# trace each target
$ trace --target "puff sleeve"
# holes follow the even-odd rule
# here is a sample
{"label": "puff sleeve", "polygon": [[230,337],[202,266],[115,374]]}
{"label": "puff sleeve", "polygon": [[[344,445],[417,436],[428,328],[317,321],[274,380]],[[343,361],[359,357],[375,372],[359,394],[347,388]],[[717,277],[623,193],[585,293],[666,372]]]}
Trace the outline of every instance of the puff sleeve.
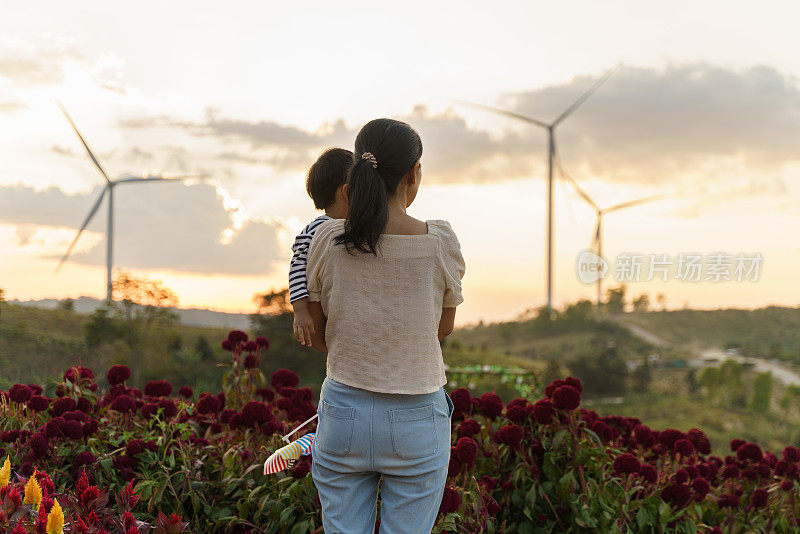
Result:
{"label": "puff sleeve", "polygon": [[463,302],[462,287],[461,281],[465,273],[465,262],[461,252],[461,247],[456,235],[448,221],[432,221],[439,236],[439,254],[445,277],[445,289],[442,306],[446,308],[455,307]]}
{"label": "puff sleeve", "polygon": [[319,226],[316,230],[309,246],[308,250],[306,272],[309,301],[320,302],[322,297],[322,278],[324,274],[325,266],[328,257],[329,245],[333,231],[337,226],[338,220],[333,219],[327,221]]}

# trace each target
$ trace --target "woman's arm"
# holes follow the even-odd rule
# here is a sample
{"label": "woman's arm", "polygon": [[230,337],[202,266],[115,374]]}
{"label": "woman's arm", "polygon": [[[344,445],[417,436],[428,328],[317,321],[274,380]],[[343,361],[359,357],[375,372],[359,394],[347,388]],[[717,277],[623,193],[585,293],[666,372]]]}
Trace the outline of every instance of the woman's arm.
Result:
{"label": "woman's arm", "polygon": [[322,310],[320,302],[316,301],[310,301],[308,304],[308,310],[311,316],[314,325],[314,329],[311,335],[311,346],[325,353],[329,352],[325,341],[325,332],[326,318]]}
{"label": "woman's arm", "polygon": [[456,312],[456,307],[449,307],[447,308],[443,308],[438,329],[438,338],[440,342],[447,337],[453,331]]}

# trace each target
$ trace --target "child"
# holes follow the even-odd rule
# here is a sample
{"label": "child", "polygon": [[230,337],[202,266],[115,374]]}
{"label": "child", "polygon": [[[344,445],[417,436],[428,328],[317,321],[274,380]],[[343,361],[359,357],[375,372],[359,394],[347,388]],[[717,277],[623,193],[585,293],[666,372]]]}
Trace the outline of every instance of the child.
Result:
{"label": "child", "polygon": [[311,346],[311,334],[314,333],[313,322],[308,309],[308,299],[306,275],[307,251],[316,230],[327,219],[345,219],[347,214],[347,199],[343,190],[349,170],[353,163],[353,152],[340,148],[333,148],[325,151],[311,167],[307,175],[306,188],[316,208],[326,212],[312,221],[298,234],[292,247],[293,255],[290,265],[289,280],[289,293],[294,312],[293,328],[295,337],[302,345]]}

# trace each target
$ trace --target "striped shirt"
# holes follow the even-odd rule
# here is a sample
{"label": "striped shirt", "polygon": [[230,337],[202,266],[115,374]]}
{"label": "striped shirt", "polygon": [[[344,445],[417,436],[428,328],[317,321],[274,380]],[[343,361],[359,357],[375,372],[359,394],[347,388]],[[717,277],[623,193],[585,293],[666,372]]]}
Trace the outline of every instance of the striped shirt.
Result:
{"label": "striped shirt", "polygon": [[327,220],[332,219],[327,215],[323,214],[312,221],[298,234],[292,247],[293,255],[290,263],[289,280],[289,285],[290,303],[302,298],[308,297],[306,271],[308,249],[315,232],[320,225]]}

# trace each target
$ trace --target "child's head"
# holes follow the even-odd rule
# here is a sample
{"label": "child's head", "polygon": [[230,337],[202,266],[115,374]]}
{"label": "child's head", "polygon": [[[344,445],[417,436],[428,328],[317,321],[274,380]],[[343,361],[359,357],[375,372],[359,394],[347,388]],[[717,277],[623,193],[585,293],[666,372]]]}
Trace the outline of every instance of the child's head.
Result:
{"label": "child's head", "polygon": [[310,168],[307,177],[306,186],[308,194],[312,199],[316,209],[329,210],[337,203],[337,196],[344,198],[341,192],[341,188],[346,182],[348,173],[353,163],[353,152],[340,148],[332,148],[325,151]]}

